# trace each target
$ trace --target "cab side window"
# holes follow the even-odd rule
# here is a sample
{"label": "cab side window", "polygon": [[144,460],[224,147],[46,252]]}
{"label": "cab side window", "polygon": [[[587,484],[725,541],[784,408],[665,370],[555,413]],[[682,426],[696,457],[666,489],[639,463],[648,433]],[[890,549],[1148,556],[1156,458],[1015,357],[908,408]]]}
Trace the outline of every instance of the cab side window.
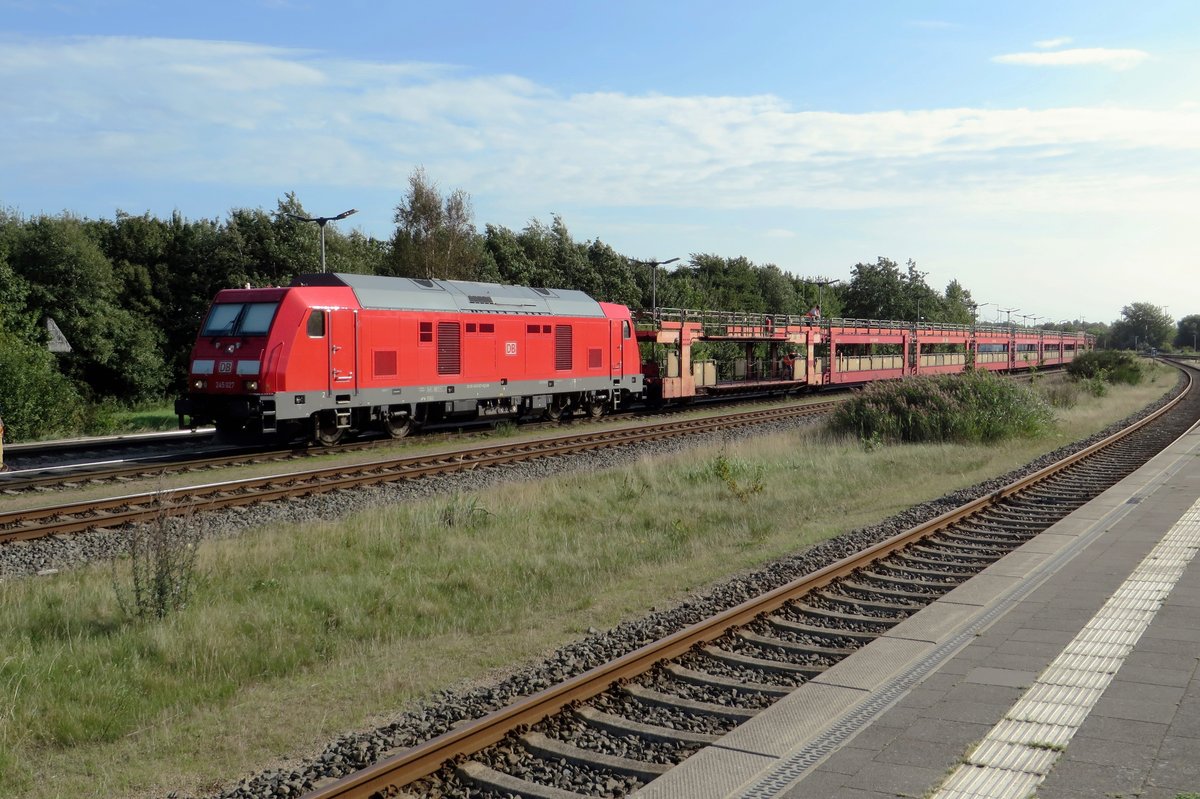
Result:
{"label": "cab side window", "polygon": [[631,338],[631,329],[630,322],[626,320],[622,320],[622,325],[623,339],[627,340]]}
{"label": "cab side window", "polygon": [[310,337],[324,337],[326,328],[325,311],[313,309],[309,315],[307,325],[307,335]]}

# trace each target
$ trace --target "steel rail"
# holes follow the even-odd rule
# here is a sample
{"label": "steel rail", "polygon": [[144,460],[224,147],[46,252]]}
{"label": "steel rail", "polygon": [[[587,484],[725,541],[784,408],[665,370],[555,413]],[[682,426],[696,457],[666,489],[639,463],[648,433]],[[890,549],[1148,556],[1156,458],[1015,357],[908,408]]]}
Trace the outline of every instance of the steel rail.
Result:
{"label": "steel rail", "polygon": [[597,431],[482,446],[430,454],[387,459],[190,486],[0,513],[0,541],[24,540],[191,513],[284,498],[323,493],[339,489],[397,481],[540,458],[739,427],[825,413],[837,403],[827,402]]}
{"label": "steel rail", "polygon": [[1188,380],[1185,389],[1161,408],[1128,427],[1030,475],[819,570],[754,598],[559,684],[457,728],[302,795],[301,799],[358,799],[407,785],[438,770],[447,762],[469,756],[499,741],[516,728],[534,724],[573,704],[590,699],[618,683],[640,675],[656,663],[682,655],[698,644],[708,643],[766,613],[770,613],[790,601],[830,583],[1003,500],[1031,488],[1147,426],[1174,408],[1193,389],[1194,379],[1185,371]]}
{"label": "steel rail", "polygon": [[[252,445],[233,445],[213,450],[211,454],[197,453],[195,458],[158,454],[116,462],[111,459],[100,461],[58,465],[32,466],[0,474],[0,493],[13,494],[37,489],[57,490],[120,479],[149,479],[165,475],[265,462],[295,460],[323,455],[356,452],[399,443],[400,439],[388,437],[370,437],[326,448],[297,443],[274,446]],[[476,420],[470,423],[458,425],[436,424],[412,441],[427,444],[487,433],[489,420]],[[674,407],[653,413],[655,419],[677,415],[705,407],[714,408],[731,405],[744,406],[765,401],[757,398],[727,399],[696,405]],[[646,419],[646,413],[633,411],[614,416],[572,418],[564,423],[570,426],[630,422]],[[133,448],[142,444],[131,437],[113,439],[113,444],[99,449]],[[541,428],[559,428],[562,423],[531,421],[522,424],[522,429],[528,433]],[[208,432],[204,439],[212,439],[215,434]],[[16,447],[36,448],[33,444]]]}

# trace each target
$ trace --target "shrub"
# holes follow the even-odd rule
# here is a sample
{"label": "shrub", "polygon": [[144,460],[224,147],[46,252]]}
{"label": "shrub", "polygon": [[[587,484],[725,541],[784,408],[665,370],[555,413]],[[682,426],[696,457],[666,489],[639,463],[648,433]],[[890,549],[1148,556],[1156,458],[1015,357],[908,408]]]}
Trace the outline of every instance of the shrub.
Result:
{"label": "shrub", "polygon": [[75,432],[82,422],[84,402],[73,382],[59,371],[53,355],[38,345],[26,342],[0,330],[0,411],[7,429],[6,440],[13,441],[28,440]]}
{"label": "shrub", "polygon": [[964,374],[906,378],[897,382],[875,382],[840,406],[831,417],[830,426],[834,431],[853,434],[865,441],[922,442],[989,442],[1020,435],[1036,435],[1047,429],[1053,420],[1047,403],[1031,389],[985,372],[971,372]]}
{"label": "shrub", "polygon": [[1126,351],[1104,350],[1079,353],[1067,367],[1068,374],[1077,379],[1097,378],[1112,384],[1123,383],[1131,385],[1138,385],[1145,375],[1141,364],[1132,353]]}

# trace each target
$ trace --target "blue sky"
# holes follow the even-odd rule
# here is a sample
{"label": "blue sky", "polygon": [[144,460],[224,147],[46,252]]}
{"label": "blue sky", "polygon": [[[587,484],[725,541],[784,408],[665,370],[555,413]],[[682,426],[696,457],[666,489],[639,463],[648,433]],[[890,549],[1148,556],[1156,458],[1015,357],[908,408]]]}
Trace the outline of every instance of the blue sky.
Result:
{"label": "blue sky", "polygon": [[472,196],[476,221],[515,228],[560,214],[577,240],[598,238],[633,258],[666,258],[704,252],[776,264],[789,272],[846,279],[858,261],[914,259],[936,289],[957,278],[982,302],[1044,317],[1112,321],[1130,301],[1151,301],[1175,317],[1200,311],[1195,235],[1200,198],[1200,2],[623,2],[402,2],[54,0],[0,0],[0,206],[24,215],[66,212],[111,219],[116,211],[222,219],[232,207],[273,208],[291,190],[314,215],[361,209],[342,225],[386,238],[413,168],[420,166],[445,191],[461,188]]}

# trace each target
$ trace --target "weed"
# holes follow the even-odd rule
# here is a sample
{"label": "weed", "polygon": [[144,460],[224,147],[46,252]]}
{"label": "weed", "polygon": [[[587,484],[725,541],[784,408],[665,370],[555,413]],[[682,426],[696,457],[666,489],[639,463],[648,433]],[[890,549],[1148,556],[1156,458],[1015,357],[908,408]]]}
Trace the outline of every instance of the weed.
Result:
{"label": "weed", "polygon": [[625,474],[622,478],[620,493],[621,498],[626,501],[638,499],[645,495],[649,489],[649,485],[644,478],[639,475],[629,474]]}
{"label": "weed", "polygon": [[188,514],[177,524],[172,523],[164,495],[161,491],[155,500],[158,513],[149,524],[127,526],[123,532],[124,548],[129,560],[130,572],[127,585],[122,583],[114,560],[113,585],[119,606],[126,615],[140,619],[154,618],[159,619],[186,606],[194,583],[197,546],[203,535],[203,525]]}
{"label": "weed", "polygon": [[510,437],[514,436],[520,431],[519,427],[514,421],[508,420],[498,421],[494,426],[494,435],[498,437]]}
{"label": "weed", "polygon": [[[741,502],[747,503],[753,495],[761,493],[764,488],[761,465],[751,470],[741,464],[730,460],[724,453],[720,453],[714,460],[712,466],[712,473],[726,484],[732,494]],[[750,471],[752,476],[747,484],[742,484],[738,479],[738,475]]]}
{"label": "weed", "polygon": [[439,516],[442,526],[449,528],[473,529],[484,522],[492,514],[487,509],[481,506],[477,497],[467,497],[457,493],[449,502],[440,509]]}
{"label": "weed", "polygon": [[1083,388],[1080,383],[1062,380],[1040,382],[1038,389],[1041,394],[1052,407],[1062,409],[1074,407],[1078,401],[1080,393]]}
{"label": "weed", "polygon": [[672,523],[667,531],[667,539],[673,547],[679,547],[688,542],[692,535],[692,532],[687,524],[682,519],[676,518]]}
{"label": "weed", "polygon": [[1066,746],[1064,744],[1041,741],[1035,741],[1025,744],[1028,748],[1049,751],[1062,752],[1066,750]]}

